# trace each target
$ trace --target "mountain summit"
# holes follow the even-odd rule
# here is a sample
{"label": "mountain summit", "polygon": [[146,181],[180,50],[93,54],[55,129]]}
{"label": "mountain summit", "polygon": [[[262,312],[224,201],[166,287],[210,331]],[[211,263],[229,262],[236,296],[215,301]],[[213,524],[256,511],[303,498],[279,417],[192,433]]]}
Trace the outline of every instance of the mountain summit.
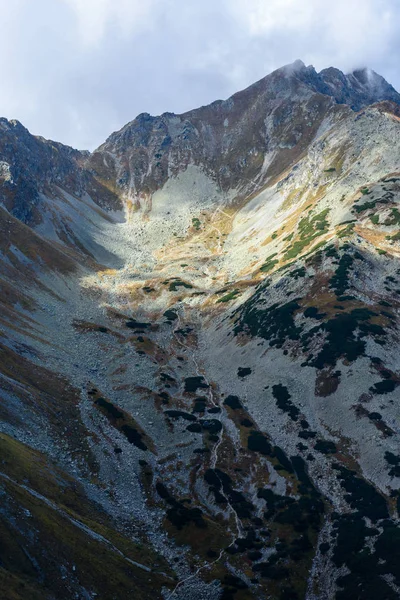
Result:
{"label": "mountain summit", "polygon": [[0,589],[4,598],[66,600],[74,598],[196,600],[296,599],[300,600],[397,599],[399,590],[400,512],[399,396],[400,376],[400,96],[382,77],[365,68],[346,75],[333,67],[320,72],[296,60],[227,99],[181,114],[141,115],[110,136],[94,153],[82,152],[30,134],[19,122],[0,119],[0,454]]}
{"label": "mountain summit", "polygon": [[99,160],[103,172],[103,154],[113,164],[120,187],[136,207],[142,198],[165,184],[171,173],[175,174],[191,163],[201,166],[215,178],[223,189],[237,187],[245,197],[272,174],[289,166],[312,140],[321,123],[334,113],[336,118],[350,109],[357,111],[377,102],[388,101],[400,104],[400,96],[382,77],[367,69],[346,75],[335,69],[327,69],[318,74],[312,66],[306,67],[301,60],[277,70],[251,86],[228,99],[179,115],[167,113],[158,117],[142,114],[110,137],[92,156],[94,170]]}

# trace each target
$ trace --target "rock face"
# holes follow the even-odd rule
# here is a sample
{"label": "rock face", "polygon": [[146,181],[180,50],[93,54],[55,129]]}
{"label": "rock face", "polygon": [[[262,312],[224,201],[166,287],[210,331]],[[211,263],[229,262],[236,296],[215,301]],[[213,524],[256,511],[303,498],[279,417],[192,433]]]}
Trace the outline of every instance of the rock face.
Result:
{"label": "rock face", "polygon": [[346,76],[337,69],[329,68],[322,71],[319,75],[320,78],[328,89],[325,92],[321,87],[319,91],[332,95],[338,103],[344,103],[350,105],[353,110],[359,110],[369,105],[380,101],[387,100],[399,103],[399,95],[395,89],[383,78],[372,70],[366,69],[359,69]]}
{"label": "rock face", "polygon": [[[118,185],[126,197],[137,206],[146,201],[153,192],[163,186],[169,178],[186,169],[189,164],[199,165],[216,180],[223,190],[235,188],[242,197],[258,189],[272,176],[279,173],[294,162],[308,146],[323,122],[346,113],[347,106],[338,108],[335,104],[345,104],[356,110],[383,100],[399,102],[400,96],[382,77],[367,69],[358,71],[346,76],[337,69],[327,69],[318,74],[313,67],[307,67],[299,60],[293,64],[279,69],[248,88],[225,101],[218,101],[208,106],[179,115],[167,113],[159,117],[142,114],[118,132],[112,134],[93,156],[90,161],[94,168],[100,161],[102,173],[105,155],[108,163],[113,165],[117,173]],[[98,156],[99,152],[103,157],[102,162]]]}
{"label": "rock face", "polygon": [[81,198],[85,192],[90,191],[99,203],[108,202],[110,206],[117,201],[108,193],[104,199],[105,192],[83,167],[89,153],[78,151],[58,143],[32,136],[26,128],[17,121],[9,121],[0,118],[0,151],[2,159],[1,175],[1,202],[12,215],[27,224],[35,224],[42,220],[41,207],[41,196],[45,195],[52,197],[57,194],[59,188],[68,193]]}
{"label": "rock face", "polygon": [[181,115],[140,115],[90,155],[31,135],[19,122],[0,120],[0,390],[0,535],[0,589],[6,598],[84,598],[245,599],[256,598],[325,600],[397,598],[399,593],[400,507],[399,401],[400,393],[400,96],[382,77],[365,69],[345,75],[333,67],[318,73],[298,60],[229,98]]}

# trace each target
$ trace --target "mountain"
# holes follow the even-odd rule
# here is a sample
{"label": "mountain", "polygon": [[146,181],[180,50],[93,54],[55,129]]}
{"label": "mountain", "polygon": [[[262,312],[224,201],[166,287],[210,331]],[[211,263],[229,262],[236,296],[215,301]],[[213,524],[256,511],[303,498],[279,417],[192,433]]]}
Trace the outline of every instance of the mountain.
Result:
{"label": "mountain", "polygon": [[383,78],[366,68],[346,75],[331,67],[319,73],[296,60],[228,99],[183,114],[141,115],[108,138],[94,153],[82,152],[30,134],[19,122],[0,119],[0,392],[0,588],[3,597],[13,599],[130,598],[188,600],[305,599],[309,600],[399,598],[400,504],[399,401],[400,393],[400,96]]}

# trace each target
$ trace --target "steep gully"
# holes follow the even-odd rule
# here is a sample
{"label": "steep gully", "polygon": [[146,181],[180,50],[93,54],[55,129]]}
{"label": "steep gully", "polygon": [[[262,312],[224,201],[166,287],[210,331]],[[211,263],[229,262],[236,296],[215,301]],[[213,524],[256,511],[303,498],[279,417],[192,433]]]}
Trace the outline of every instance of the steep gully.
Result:
{"label": "steep gully", "polygon": [[[177,311],[178,317],[178,321],[177,325],[174,329],[174,336],[176,341],[181,347],[185,348],[187,353],[195,367],[197,376],[203,378],[208,387],[208,397],[210,402],[214,408],[221,408],[218,402],[214,397],[212,384],[208,379],[204,371],[200,366],[193,351],[179,339],[177,332],[182,326],[182,318],[180,312]],[[223,548],[216,559],[210,563],[206,563],[200,567],[190,576],[180,581],[169,596],[168,600],[174,596],[178,589],[190,581],[196,578],[202,571],[210,568],[221,560],[226,551]],[[215,469],[217,465],[219,457],[218,452],[223,441],[224,429],[223,425],[222,410],[214,416],[221,422],[222,428],[219,434],[219,440],[213,448],[210,463],[210,468]],[[230,511],[234,518],[236,526],[236,533],[233,535],[231,544],[227,547],[232,547],[236,539],[244,537],[243,532],[243,527],[240,519],[235,509],[225,496],[226,501]],[[222,487],[223,483],[217,473],[217,477],[220,482]]]}
{"label": "steep gully", "polygon": [[[223,441],[229,430],[224,424],[229,417],[225,410],[221,407],[216,393],[213,387],[213,382],[207,377],[207,373],[196,355],[196,348],[184,342],[183,337],[178,332],[185,327],[191,327],[197,332],[201,326],[198,310],[193,307],[186,307],[180,302],[172,307],[177,315],[177,320],[172,332],[174,342],[183,349],[188,360],[193,366],[193,370],[197,377],[201,378],[207,386],[207,393],[210,406],[221,410],[213,414],[213,418],[221,423],[221,429],[218,434],[219,440],[212,446],[207,468],[214,470],[218,467]],[[229,498],[222,493],[223,483],[216,470],[215,474],[221,485],[221,494],[225,498],[227,508],[233,519],[234,527],[231,533],[231,541],[226,548],[222,549],[214,560],[210,561],[203,560],[201,564],[188,575],[180,580],[167,598],[173,598],[179,590],[189,582],[195,580],[201,572],[210,569],[223,558],[227,550],[234,545],[236,540],[245,537],[243,524]],[[124,280],[124,271],[128,267],[127,263],[119,268],[111,278],[111,283],[104,292],[101,304],[118,310],[121,306],[120,292],[118,283]],[[219,228],[213,226],[219,237],[215,254],[223,255],[223,236]],[[211,222],[220,211],[227,217],[234,218],[218,207],[211,216]],[[141,310],[142,306],[138,305],[129,306],[129,312],[134,316],[137,309]],[[127,357],[129,361],[132,359]]]}

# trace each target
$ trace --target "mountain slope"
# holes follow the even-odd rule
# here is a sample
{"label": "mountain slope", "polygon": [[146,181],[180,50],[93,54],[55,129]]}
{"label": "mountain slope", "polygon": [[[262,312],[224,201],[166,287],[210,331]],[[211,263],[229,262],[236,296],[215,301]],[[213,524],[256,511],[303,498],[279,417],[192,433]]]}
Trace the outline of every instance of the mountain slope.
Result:
{"label": "mountain slope", "polygon": [[5,597],[74,598],[218,598],[397,599],[400,575],[395,557],[399,547],[400,474],[398,397],[400,389],[399,340],[400,278],[400,97],[389,84],[367,69],[346,76],[334,68],[319,73],[297,60],[229,99],[180,115],[138,116],[90,156],[32,136],[21,125],[2,121],[2,239],[0,273],[3,313],[1,319],[1,469],[3,550],[0,578]]}

